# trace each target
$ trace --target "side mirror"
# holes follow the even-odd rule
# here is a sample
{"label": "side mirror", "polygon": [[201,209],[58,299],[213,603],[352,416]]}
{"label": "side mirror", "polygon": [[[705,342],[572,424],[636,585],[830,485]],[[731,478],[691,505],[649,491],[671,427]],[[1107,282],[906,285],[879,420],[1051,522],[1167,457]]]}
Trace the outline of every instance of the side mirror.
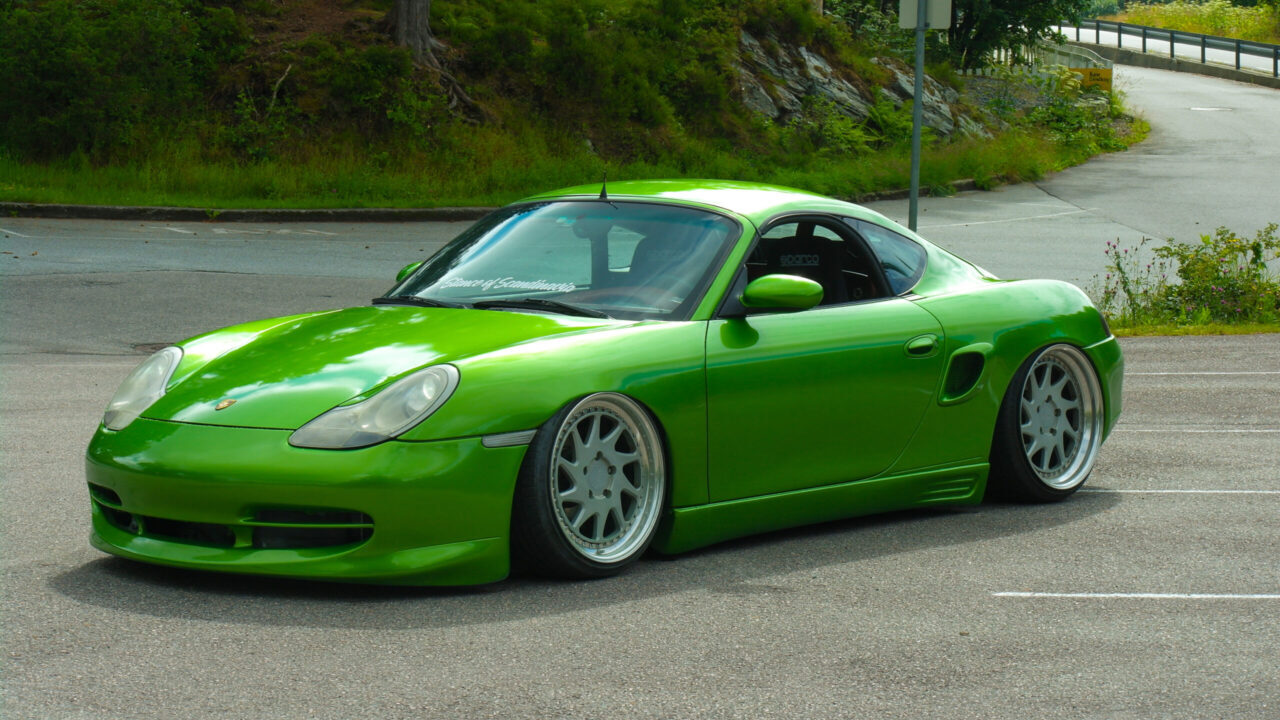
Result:
{"label": "side mirror", "polygon": [[824,292],[822,286],[813,280],[793,275],[771,274],[759,278],[749,283],[743,291],[741,302],[746,308],[757,309],[802,310],[812,308],[822,301]]}
{"label": "side mirror", "polygon": [[396,282],[397,284],[402,282],[422,265],[423,265],[424,261],[418,261],[409,264],[400,270],[396,277]]}

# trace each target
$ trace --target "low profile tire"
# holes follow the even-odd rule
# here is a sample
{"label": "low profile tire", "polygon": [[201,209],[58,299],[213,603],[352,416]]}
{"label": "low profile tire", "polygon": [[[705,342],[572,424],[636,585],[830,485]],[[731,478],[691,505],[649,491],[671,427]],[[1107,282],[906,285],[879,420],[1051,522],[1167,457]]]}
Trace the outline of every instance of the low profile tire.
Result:
{"label": "low profile tire", "polygon": [[639,559],[654,537],[667,492],[667,471],[661,434],[648,412],[634,400],[616,393],[597,393],[583,398],[564,408],[540,428],[526,455],[517,484],[512,515],[512,554],[518,568],[543,576],[580,579],[612,576]]}
{"label": "low profile tire", "polygon": [[991,455],[991,488],[993,497],[1030,502],[1062,501],[1082,485],[1092,470],[1102,441],[1104,416],[1101,387],[1094,367],[1086,355],[1076,346],[1057,343],[1040,350],[1020,367],[1006,392],[997,420]]}

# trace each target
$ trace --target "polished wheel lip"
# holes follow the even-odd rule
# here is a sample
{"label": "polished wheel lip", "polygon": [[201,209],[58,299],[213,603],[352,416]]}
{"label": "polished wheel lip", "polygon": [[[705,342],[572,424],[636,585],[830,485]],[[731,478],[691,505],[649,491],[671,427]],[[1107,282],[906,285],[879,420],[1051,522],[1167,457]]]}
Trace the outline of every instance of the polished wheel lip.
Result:
{"label": "polished wheel lip", "polygon": [[588,396],[575,405],[559,427],[551,455],[548,475],[553,511],[562,536],[577,554],[602,564],[622,563],[646,546],[658,522],[665,483],[665,465],[658,432],[646,412],[627,397],[614,393],[600,393]]}
{"label": "polished wheel lip", "polygon": [[1042,483],[1054,490],[1071,490],[1084,482],[1091,470],[1101,445],[1104,418],[1101,387],[1094,368],[1083,352],[1071,345],[1060,344],[1048,347],[1036,357],[1028,370],[1021,390],[1019,412],[1020,436],[1024,455],[1031,470]]}

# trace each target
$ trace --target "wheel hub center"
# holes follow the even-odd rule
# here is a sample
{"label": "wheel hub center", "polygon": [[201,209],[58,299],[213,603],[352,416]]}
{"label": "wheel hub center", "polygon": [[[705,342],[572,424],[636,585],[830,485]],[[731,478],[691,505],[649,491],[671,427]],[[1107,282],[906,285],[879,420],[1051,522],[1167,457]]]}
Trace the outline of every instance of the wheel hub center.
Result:
{"label": "wheel hub center", "polygon": [[1050,428],[1056,427],[1059,413],[1055,403],[1048,401],[1041,405],[1038,412],[1038,419],[1042,429],[1046,430]]}
{"label": "wheel hub center", "polygon": [[612,467],[607,461],[602,458],[596,458],[587,466],[586,477],[588,488],[592,494],[599,495],[609,487],[612,474]]}

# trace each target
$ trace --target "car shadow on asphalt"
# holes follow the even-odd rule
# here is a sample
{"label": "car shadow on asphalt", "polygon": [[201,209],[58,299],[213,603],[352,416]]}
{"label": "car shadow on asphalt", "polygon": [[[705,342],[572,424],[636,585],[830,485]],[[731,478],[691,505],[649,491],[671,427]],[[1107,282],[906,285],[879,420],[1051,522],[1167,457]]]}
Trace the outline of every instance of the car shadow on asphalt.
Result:
{"label": "car shadow on asphalt", "polygon": [[49,578],[51,589],[77,602],[114,611],[161,617],[268,626],[380,629],[448,627],[500,622],[575,612],[689,591],[742,595],[790,592],[796,580],[778,578],[834,566],[854,565],[880,559],[1035,533],[1086,520],[1123,502],[1117,494],[1083,492],[1063,503],[1044,505],[983,504],[974,508],[908,511],[840,521],[753,536],[661,560],[652,555],[615,578],[576,582],[551,581],[517,576],[492,585],[458,588],[434,588],[359,585],[235,575],[176,569],[105,557]]}

